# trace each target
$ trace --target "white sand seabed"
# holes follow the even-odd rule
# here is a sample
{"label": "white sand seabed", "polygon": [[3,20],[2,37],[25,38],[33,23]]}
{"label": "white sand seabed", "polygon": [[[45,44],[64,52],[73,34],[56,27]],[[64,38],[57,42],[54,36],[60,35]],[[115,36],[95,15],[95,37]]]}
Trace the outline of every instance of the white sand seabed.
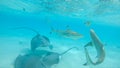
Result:
{"label": "white sand seabed", "polygon": [[[63,55],[61,59],[59,64],[53,65],[53,67],[51,68],[91,68],[88,66],[83,66],[83,65],[86,61],[86,59],[83,46],[85,45],[82,45],[86,43],[75,42],[75,44],[73,41],[73,45],[71,42],[71,46],[69,42],[65,42],[64,44],[64,41],[61,42],[57,40],[55,41],[53,42],[52,40],[52,42],[54,46],[53,52],[54,51],[60,53],[61,53],[68,49],[69,48],[73,47],[74,46],[80,47],[78,48],[81,50],[78,50],[74,49]],[[19,38],[15,37],[1,37],[0,40],[0,46],[1,44],[0,51],[0,68],[13,68],[13,64],[16,57],[16,56],[20,54],[21,50],[27,47],[29,48],[29,41],[24,41],[28,44],[23,45],[25,44],[18,44],[20,38],[18,37]],[[120,68],[120,64],[119,66],[120,61],[119,60],[120,56],[119,51],[120,53],[120,48],[114,47],[115,46],[111,46],[107,45],[109,46],[105,46],[106,55],[105,59],[103,63],[99,65],[93,66],[93,68]],[[96,53],[92,51],[95,51],[93,50],[89,50],[90,55],[93,59],[95,57],[92,57],[96,55]],[[25,39],[23,38],[22,38],[23,40]],[[67,45],[68,44],[70,45]]]}
{"label": "white sand seabed", "polygon": [[[22,38],[16,37],[0,37],[0,46],[1,44],[0,49],[0,61],[1,59],[0,64],[0,68],[13,68],[14,61],[15,59],[20,53],[24,46],[26,49],[26,46],[22,45],[19,44],[19,40]],[[28,46],[28,45],[27,44],[27,46]]]}

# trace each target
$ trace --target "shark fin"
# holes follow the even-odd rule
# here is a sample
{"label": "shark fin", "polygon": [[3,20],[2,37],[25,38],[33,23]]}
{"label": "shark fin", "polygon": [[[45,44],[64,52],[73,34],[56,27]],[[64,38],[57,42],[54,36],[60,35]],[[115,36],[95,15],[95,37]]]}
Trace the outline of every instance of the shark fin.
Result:
{"label": "shark fin", "polygon": [[91,41],[87,43],[84,47],[91,46],[93,46],[93,43]]}
{"label": "shark fin", "polygon": [[94,64],[89,55],[87,48],[85,48],[85,51],[87,63],[83,64],[86,66],[86,65],[90,65],[93,64],[94,66]]}

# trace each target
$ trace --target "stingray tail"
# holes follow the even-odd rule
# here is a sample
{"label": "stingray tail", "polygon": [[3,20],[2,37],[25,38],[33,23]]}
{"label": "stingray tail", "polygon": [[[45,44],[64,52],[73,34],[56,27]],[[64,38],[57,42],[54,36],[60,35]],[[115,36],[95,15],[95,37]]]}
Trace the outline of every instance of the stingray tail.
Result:
{"label": "stingray tail", "polygon": [[63,55],[69,51],[74,48],[79,49],[77,47],[74,47],[70,48],[59,55]]}
{"label": "stingray tail", "polygon": [[39,35],[39,32],[34,29],[27,27],[17,27],[15,28],[11,28],[14,29],[26,29],[30,30],[34,32],[38,35]]}

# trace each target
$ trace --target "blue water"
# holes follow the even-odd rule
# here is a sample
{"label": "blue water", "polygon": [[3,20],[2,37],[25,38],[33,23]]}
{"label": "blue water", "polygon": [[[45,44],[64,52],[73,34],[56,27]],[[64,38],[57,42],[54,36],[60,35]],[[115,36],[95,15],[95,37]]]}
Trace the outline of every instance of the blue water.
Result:
{"label": "blue water", "polygon": [[[1,0],[0,3],[0,61],[0,68],[13,68],[15,59],[23,50],[27,48],[29,49],[30,47],[30,41],[32,37],[36,35],[35,33],[29,30],[20,29],[16,30],[15,30],[11,28],[22,27],[27,27],[32,28],[36,30],[42,35],[44,35],[49,38],[54,47],[53,51],[60,53],[71,47],[77,47],[81,49],[79,50],[72,50],[68,53],[63,56],[59,64],[53,65],[52,68],[103,68],[120,68],[119,62],[120,54],[119,56],[120,48],[120,18],[120,10],[119,5],[120,7],[120,1],[118,0],[103,0],[102,2],[97,0],[89,0],[91,1],[85,0],[87,1],[82,0],[78,1],[79,0],[57,0],[59,1],[51,0],[52,1],[46,0],[34,0],[36,1],[30,0],[20,0],[18,1],[14,0],[10,0],[8,3],[8,0]],[[101,64],[94,66],[83,66],[83,65],[86,61],[85,53],[84,50],[84,46],[87,42],[91,41],[90,33],[90,29],[94,29],[94,30],[104,45],[106,53],[106,55],[105,59]],[[68,28],[65,26],[69,26],[70,29],[83,35],[84,37],[77,40],[66,38],[59,35],[55,33],[50,34],[51,30],[52,31],[51,27],[52,27],[57,30],[65,30]],[[95,50],[90,50],[91,55],[89,55],[93,58],[96,54]],[[89,26],[88,27],[85,23],[90,20],[91,25]],[[74,60],[75,61],[77,62],[75,64]]]}

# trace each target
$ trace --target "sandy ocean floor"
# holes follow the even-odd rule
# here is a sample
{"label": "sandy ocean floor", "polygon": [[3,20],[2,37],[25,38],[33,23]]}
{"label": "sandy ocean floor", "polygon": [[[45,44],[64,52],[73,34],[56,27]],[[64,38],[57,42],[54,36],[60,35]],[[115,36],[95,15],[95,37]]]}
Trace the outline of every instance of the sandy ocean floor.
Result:
{"label": "sandy ocean floor", "polygon": [[[20,27],[30,27],[37,30],[40,34],[44,35],[50,38],[51,43],[53,44],[54,48],[52,51],[59,53],[61,53],[72,47],[77,47],[80,49],[78,50],[74,49],[63,55],[61,59],[59,64],[53,65],[52,68],[120,68],[120,0],[0,0],[0,68],[13,68],[14,66],[14,62],[16,58],[19,54],[21,54],[25,53],[24,49],[30,49],[30,44],[31,38],[36,34],[30,30],[25,30],[19,29],[21,30],[15,30],[11,28]],[[84,50],[84,45],[90,42],[89,29],[95,29],[96,33],[100,38],[103,43],[105,48],[106,56],[104,62],[98,65],[94,66],[86,66],[82,65],[86,62],[86,58]],[[75,40],[71,40],[59,37],[55,35],[47,35],[52,32],[53,28],[56,30],[62,30],[67,29],[70,25],[70,29],[83,35],[84,39]],[[94,47],[88,47],[88,49],[90,56],[95,63],[96,58],[95,58],[97,54]],[[48,51],[48,48],[44,48],[47,49]]]}
{"label": "sandy ocean floor", "polygon": [[[119,60],[120,56],[119,51],[120,53],[120,48],[113,45],[114,44],[109,45],[111,44],[105,46],[106,56],[106,57],[103,63],[99,65],[95,66],[83,66],[83,65],[86,61],[84,50],[83,45],[84,47],[84,43],[85,45],[87,41],[76,41],[68,40],[70,41],[59,39],[51,39],[51,41],[54,46],[54,47],[53,51],[56,52],[61,53],[69,48],[73,47],[75,46],[79,48],[79,50],[74,49],[63,55],[61,59],[59,64],[55,65],[54,64],[52,68],[120,68],[119,62],[120,62]],[[9,36],[11,37],[0,37],[0,61],[1,59],[0,64],[0,68],[13,68],[14,61],[17,55],[19,55],[22,51],[23,49],[31,47],[29,45],[30,39],[17,37],[13,37]],[[96,55],[96,53],[93,47],[92,49],[94,50],[90,50],[91,48],[89,48],[89,50],[90,56],[94,59]]]}

